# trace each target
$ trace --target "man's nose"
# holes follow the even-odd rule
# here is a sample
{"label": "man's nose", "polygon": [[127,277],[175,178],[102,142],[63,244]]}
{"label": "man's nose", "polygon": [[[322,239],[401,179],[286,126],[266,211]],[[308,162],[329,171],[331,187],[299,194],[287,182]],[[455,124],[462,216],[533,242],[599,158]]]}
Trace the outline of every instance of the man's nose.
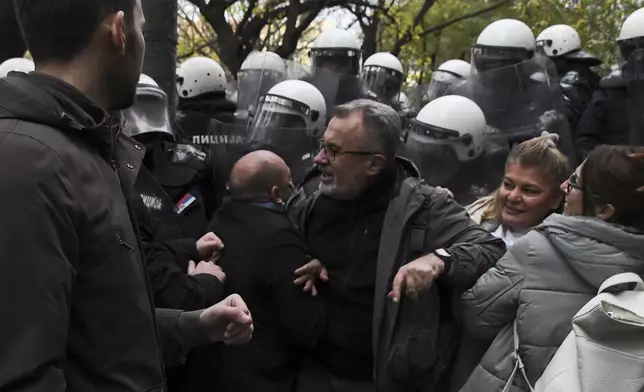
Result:
{"label": "man's nose", "polygon": [[329,163],[329,161],[325,151],[323,147],[314,158],[314,163],[318,165],[328,165]]}

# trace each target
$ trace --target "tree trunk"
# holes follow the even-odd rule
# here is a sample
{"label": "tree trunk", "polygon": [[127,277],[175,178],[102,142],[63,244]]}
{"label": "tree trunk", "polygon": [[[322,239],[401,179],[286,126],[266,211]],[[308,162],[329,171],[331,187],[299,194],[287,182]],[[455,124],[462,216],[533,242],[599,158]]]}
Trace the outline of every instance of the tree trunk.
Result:
{"label": "tree trunk", "polygon": [[[170,103],[174,102],[176,95],[176,51],[178,38],[177,27],[177,20],[178,8],[176,0],[143,0],[142,5],[147,22],[146,33],[146,51],[143,69],[143,73],[153,78],[166,93]],[[170,104],[171,110],[175,106]]]}
{"label": "tree trunk", "polygon": [[372,55],[376,53],[378,49],[377,42],[378,44],[378,33],[380,21],[379,16],[375,15],[372,19],[369,25],[363,28],[363,34],[364,36],[362,50],[363,48],[363,60],[368,59]]}
{"label": "tree trunk", "polygon": [[13,11],[12,0],[0,0],[0,38],[0,63],[10,58],[17,57],[22,57],[25,53],[26,49]]}

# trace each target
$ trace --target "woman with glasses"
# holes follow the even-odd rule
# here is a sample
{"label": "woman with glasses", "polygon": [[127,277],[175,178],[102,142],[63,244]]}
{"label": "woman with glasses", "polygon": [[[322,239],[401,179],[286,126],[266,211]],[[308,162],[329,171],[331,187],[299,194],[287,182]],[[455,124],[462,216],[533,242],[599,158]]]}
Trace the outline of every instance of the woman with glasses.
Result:
{"label": "woman with glasses", "polygon": [[[515,322],[519,344],[519,352],[531,383],[535,383],[571,329],[571,319],[581,307],[594,297],[601,284],[609,277],[624,272],[633,272],[644,276],[644,148],[601,146],[591,152],[586,160],[560,188],[566,193],[564,215],[554,214],[514,244],[497,264],[479,279],[473,288],[462,296],[464,315],[463,325],[467,332],[482,338],[494,339],[492,344],[461,390],[482,392],[502,390],[514,367],[513,350],[513,326]],[[525,385],[517,385],[513,391],[528,390]]]}

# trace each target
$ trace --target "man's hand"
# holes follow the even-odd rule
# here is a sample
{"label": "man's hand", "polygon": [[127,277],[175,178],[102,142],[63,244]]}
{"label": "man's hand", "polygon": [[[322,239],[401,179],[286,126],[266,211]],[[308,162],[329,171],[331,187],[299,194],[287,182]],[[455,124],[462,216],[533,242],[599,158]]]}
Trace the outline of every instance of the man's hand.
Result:
{"label": "man's hand", "polygon": [[209,262],[203,261],[199,262],[199,264],[195,265],[195,262],[191,260],[188,267],[188,274],[192,276],[202,274],[206,274],[211,275],[217,278],[220,282],[224,283],[225,281],[226,275],[222,269],[222,268],[217,265],[213,262]]}
{"label": "man's hand", "polygon": [[220,258],[224,245],[220,238],[218,238],[214,233],[210,232],[201,237],[197,242],[196,245],[198,252],[203,259],[209,261],[216,262]]}
{"label": "man's hand", "polygon": [[433,283],[444,270],[445,266],[444,261],[434,254],[430,254],[419,258],[400,268],[394,278],[392,290],[388,295],[394,302],[398,302],[401,297],[403,289],[409,297],[416,299],[420,293],[429,289]]}
{"label": "man's hand", "polygon": [[319,260],[315,259],[295,271],[296,278],[294,284],[298,286],[304,284],[303,292],[307,292],[311,291],[312,296],[316,296],[318,293],[315,283],[316,279],[319,279],[324,282],[328,282],[328,273]]}
{"label": "man's hand", "polygon": [[249,309],[241,297],[237,294],[233,294],[221,302],[206,309],[201,313],[199,322],[204,331],[212,342],[223,342],[228,345],[242,345],[251,341],[254,330],[253,321]]}
{"label": "man's hand", "polygon": [[447,188],[443,188],[443,187],[438,186],[434,188],[437,189],[435,190],[446,193],[449,197],[453,199],[454,197],[453,192]]}

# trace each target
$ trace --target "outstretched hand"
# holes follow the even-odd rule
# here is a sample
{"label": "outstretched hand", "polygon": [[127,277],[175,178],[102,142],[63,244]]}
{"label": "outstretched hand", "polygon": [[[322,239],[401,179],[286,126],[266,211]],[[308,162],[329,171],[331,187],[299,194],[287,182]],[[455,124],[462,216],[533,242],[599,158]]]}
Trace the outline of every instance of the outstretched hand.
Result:
{"label": "outstretched hand", "polygon": [[317,296],[318,291],[315,285],[317,278],[323,282],[328,282],[328,272],[318,259],[314,259],[298,269],[294,272],[297,277],[293,283],[298,286],[304,285],[303,292],[311,292],[312,296]]}

